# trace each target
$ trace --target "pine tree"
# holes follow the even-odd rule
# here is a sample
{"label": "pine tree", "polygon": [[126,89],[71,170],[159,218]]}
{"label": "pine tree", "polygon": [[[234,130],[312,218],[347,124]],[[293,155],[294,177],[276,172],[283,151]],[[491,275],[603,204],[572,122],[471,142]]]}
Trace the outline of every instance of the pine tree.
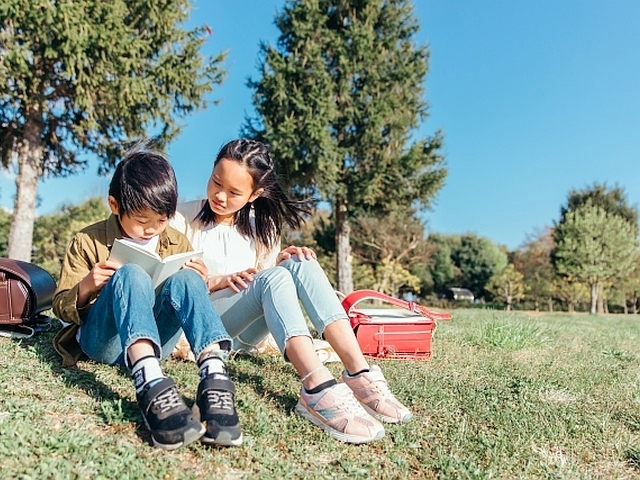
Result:
{"label": "pine tree", "polygon": [[189,5],[187,0],[3,0],[0,4],[0,159],[3,168],[12,168],[17,163],[16,196],[9,241],[9,257],[30,260],[38,181],[44,177],[70,175],[87,166],[87,155],[96,155],[100,162],[100,172],[104,173],[110,169],[132,141],[151,135],[155,136],[160,147],[176,135],[180,128],[174,117],[185,115],[208,104],[205,95],[222,80],[221,57],[203,58],[199,51],[209,30],[206,26],[185,31],[182,24],[188,17]]}
{"label": "pine tree", "polygon": [[361,211],[384,214],[396,209],[419,205],[428,208],[431,200],[443,184],[446,173],[443,157],[439,153],[443,139],[439,132],[428,138],[414,138],[415,131],[427,114],[424,87],[429,55],[426,46],[417,45],[415,38],[419,28],[408,0],[289,0],[275,21],[281,33],[276,46],[262,45],[261,78],[248,84],[254,91],[254,102],[258,116],[245,122],[244,134],[269,142],[280,172],[296,195],[330,203],[336,227],[336,254],[337,288],[345,293],[353,290],[350,237],[350,219]]}

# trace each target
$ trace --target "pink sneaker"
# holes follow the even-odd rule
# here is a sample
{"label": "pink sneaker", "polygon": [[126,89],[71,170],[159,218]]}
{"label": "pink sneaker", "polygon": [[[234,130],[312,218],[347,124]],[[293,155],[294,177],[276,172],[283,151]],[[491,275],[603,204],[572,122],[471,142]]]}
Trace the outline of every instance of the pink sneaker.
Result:
{"label": "pink sneaker", "polygon": [[299,400],[295,408],[295,412],[331,434],[335,439],[345,442],[358,444],[365,443],[382,438],[384,434],[384,428],[377,420],[370,416],[355,398],[352,392],[345,384],[340,383],[316,394],[308,394],[302,387]]}
{"label": "pink sneaker", "polygon": [[392,423],[406,422],[412,418],[411,412],[394,397],[389,388],[382,372],[378,366],[372,365],[369,372],[366,372],[353,377],[349,376],[345,370],[342,376],[342,381],[352,390],[354,395],[364,407],[366,411],[376,418],[385,422]]}

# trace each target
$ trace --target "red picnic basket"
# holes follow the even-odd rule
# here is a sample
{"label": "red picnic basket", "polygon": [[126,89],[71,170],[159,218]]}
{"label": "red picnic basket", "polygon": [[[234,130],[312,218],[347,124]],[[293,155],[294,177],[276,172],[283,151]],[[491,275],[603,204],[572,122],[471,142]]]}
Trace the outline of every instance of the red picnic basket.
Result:
{"label": "red picnic basket", "polygon": [[[345,296],[342,300],[342,304],[350,319],[351,325],[363,354],[370,356],[382,358],[429,359],[432,353],[432,337],[436,329],[438,320],[450,320],[452,316],[448,313],[431,311],[413,302],[403,300],[372,290],[357,290]],[[371,308],[361,309],[355,308],[356,304],[365,300],[376,300],[388,303],[401,308]]]}

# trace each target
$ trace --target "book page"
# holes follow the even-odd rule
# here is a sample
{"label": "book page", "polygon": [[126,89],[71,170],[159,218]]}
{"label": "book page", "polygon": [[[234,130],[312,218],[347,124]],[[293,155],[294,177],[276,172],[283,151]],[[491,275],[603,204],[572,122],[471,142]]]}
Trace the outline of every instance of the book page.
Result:
{"label": "book page", "polygon": [[155,271],[156,265],[160,263],[161,259],[158,255],[137,247],[132,244],[115,239],[110,253],[109,260],[112,260],[122,265],[132,263],[139,265],[153,278]]}
{"label": "book page", "polygon": [[160,263],[157,266],[153,276],[152,276],[154,287],[157,293],[159,287],[164,283],[168,277],[172,275],[182,268],[183,265],[189,260],[193,258],[202,258],[203,254],[203,251],[192,251],[194,252],[189,252],[174,254],[167,257]]}

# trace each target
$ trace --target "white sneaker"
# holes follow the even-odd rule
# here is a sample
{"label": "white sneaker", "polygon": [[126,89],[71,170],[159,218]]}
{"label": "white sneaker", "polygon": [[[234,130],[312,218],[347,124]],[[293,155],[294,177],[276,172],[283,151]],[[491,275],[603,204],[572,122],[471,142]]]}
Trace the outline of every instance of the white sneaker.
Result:
{"label": "white sneaker", "polygon": [[347,384],[339,383],[316,394],[308,394],[302,387],[299,400],[295,408],[295,412],[331,434],[336,439],[344,442],[357,444],[370,442],[382,438],[384,434],[384,428],[377,420],[370,416],[356,399]]}

